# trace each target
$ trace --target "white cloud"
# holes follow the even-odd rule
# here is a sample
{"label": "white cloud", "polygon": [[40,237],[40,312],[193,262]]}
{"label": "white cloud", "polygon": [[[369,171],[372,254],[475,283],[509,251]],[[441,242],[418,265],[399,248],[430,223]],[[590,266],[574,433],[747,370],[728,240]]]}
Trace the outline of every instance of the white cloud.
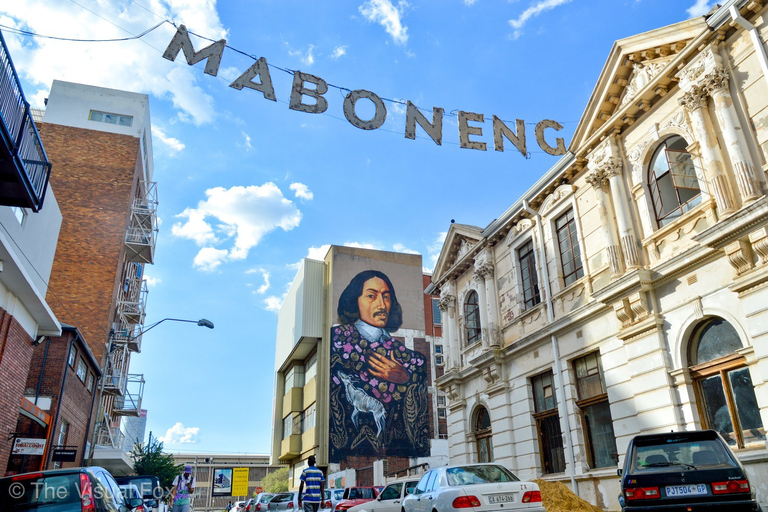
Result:
{"label": "white cloud", "polygon": [[264,283],[257,289],[257,293],[260,294],[264,294],[270,287],[270,273],[266,271],[262,271],[262,276],[264,280]]}
{"label": "white cloud", "polygon": [[401,17],[404,10],[410,5],[405,1],[401,0],[396,8],[390,0],[369,0],[358,8],[359,11],[368,21],[378,23],[384,27],[387,33],[391,36],[395,43],[403,45],[407,43],[408,37],[407,31],[408,27],[402,24]]}
{"label": "white cloud", "polygon": [[288,187],[295,192],[295,197],[306,200],[313,200],[313,193],[309,189],[307,185],[301,183],[295,182]]}
{"label": "white cloud", "polygon": [[346,53],[347,46],[345,45],[341,45],[336,47],[335,47],[331,56],[332,59],[337,59],[345,55]]}
{"label": "white cloud", "polygon": [[[215,115],[214,99],[196,84],[203,74],[188,66],[182,54],[175,63],[162,58],[156,49],[166,49],[176,29],[170,25],[165,23],[139,40],[107,43],[79,43],[40,38],[28,38],[6,33],[5,37],[19,73],[37,88],[25,92],[40,108],[54,79],[150,94],[158,98],[170,100],[178,111],[178,118],[198,125],[212,121]],[[157,24],[158,20],[152,13],[183,21],[190,30],[214,39],[227,36],[220,22],[215,3],[208,0],[148,0],[143,3],[147,9],[126,2],[98,2],[98,15],[66,0],[17,0],[3,5],[2,23],[41,34],[70,38],[95,39],[123,38],[130,34],[138,34]],[[193,36],[196,50],[208,44]]]}
{"label": "white cloud", "polygon": [[706,14],[711,10],[710,1],[708,0],[696,0],[694,4],[686,10],[689,16],[694,17],[702,16]]}
{"label": "white cloud", "polygon": [[307,258],[321,261],[324,260],[331,246],[327,244],[319,247],[309,247],[308,252]]}
{"label": "white cloud", "polygon": [[243,145],[246,149],[246,151],[250,151],[252,148],[251,139],[249,135],[245,132],[241,130],[241,133],[244,139]]}
{"label": "white cloud", "polygon": [[469,6],[473,5],[476,1],[477,0],[464,0],[464,4]]}
{"label": "white cloud", "polygon": [[[266,234],[278,228],[288,231],[299,225],[302,215],[293,202],[285,198],[280,190],[274,183],[268,182],[261,186],[234,186],[228,189],[217,187],[206,190],[207,199],[199,202],[196,208],[189,207],[176,216],[187,220],[173,225],[171,232],[176,236],[193,240],[198,246],[204,246],[195,258],[194,266],[203,270],[214,270],[225,261],[246,259],[250,249],[257,245]],[[229,248],[214,247],[229,243]]]}
{"label": "white cloud", "polygon": [[527,8],[517,19],[509,20],[509,23],[515,30],[513,37],[516,39],[522,34],[521,30],[530,18],[537,16],[543,12],[547,11],[559,6],[570,2],[572,0],[541,0]]}
{"label": "white cloud", "polygon": [[168,147],[173,153],[177,153],[185,149],[185,144],[173,137],[170,137],[165,134],[164,130],[157,126],[152,126],[152,135],[157,139]]}
{"label": "white cloud", "polygon": [[264,306],[266,310],[271,312],[278,313],[280,309],[285,298],[285,294],[282,297],[272,296],[266,298],[263,302]]}
{"label": "white cloud", "polygon": [[444,243],[445,239],[447,235],[447,231],[438,233],[434,240],[427,246],[428,257],[431,264],[431,268],[430,272],[433,271],[438,259]]}
{"label": "white cloud", "polygon": [[154,287],[160,284],[163,281],[159,278],[157,278],[145,274],[145,278],[144,278],[146,282],[148,287]]}
{"label": "white cloud", "polygon": [[313,53],[315,48],[313,44],[309,44],[306,53],[299,50],[288,50],[289,55],[293,57],[297,57],[305,66],[311,66],[314,62],[315,58]]}
{"label": "white cloud", "polygon": [[419,252],[411,249],[409,249],[402,244],[401,243],[397,243],[393,245],[393,249],[394,251],[399,253],[414,254],[420,254]]}
{"label": "white cloud", "polygon": [[165,435],[158,438],[159,441],[168,444],[174,444],[197,443],[199,436],[199,427],[185,427],[182,423],[178,422],[172,427],[167,430]]}

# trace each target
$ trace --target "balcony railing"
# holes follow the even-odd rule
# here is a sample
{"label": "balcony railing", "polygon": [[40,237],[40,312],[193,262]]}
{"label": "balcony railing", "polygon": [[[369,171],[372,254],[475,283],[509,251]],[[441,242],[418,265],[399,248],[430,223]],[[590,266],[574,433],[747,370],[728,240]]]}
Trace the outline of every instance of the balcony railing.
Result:
{"label": "balcony railing", "polygon": [[139,352],[141,351],[142,330],[143,326],[143,323],[131,324],[125,323],[120,318],[114,325],[112,337],[113,342],[117,345],[126,345],[130,351]]}
{"label": "balcony railing", "polygon": [[113,408],[113,414],[119,416],[133,416],[137,417],[140,415],[142,398],[143,398],[144,380],[143,374],[129,374],[127,377],[125,392],[122,396],[116,396]]}
{"label": "balcony railing", "polygon": [[104,381],[104,393],[110,395],[124,395],[128,378],[128,371],[130,359],[128,350],[126,346],[114,344],[107,360],[107,368],[103,377]]}
{"label": "balcony railing", "polygon": [[127,325],[143,324],[146,311],[146,303],[148,291],[146,283],[141,277],[127,277],[122,289],[117,304],[117,310],[123,323]]}
{"label": "balcony railing", "polygon": [[51,170],[51,164],[48,159],[38,132],[30,112],[30,106],[25,97],[18,77],[3,37],[0,32],[0,139],[0,205],[30,208],[37,213],[42,207]]}
{"label": "balcony railing", "polygon": [[95,444],[100,447],[105,447],[109,448],[122,449],[125,441],[125,434],[120,430],[119,425],[112,427],[110,427],[106,421],[106,416],[105,419],[105,423],[98,426]]}
{"label": "balcony railing", "polygon": [[158,231],[157,220],[157,208],[158,202],[155,182],[139,181],[139,194],[135,199],[132,207],[130,224],[126,233],[126,260],[132,262],[153,263],[156,240],[156,235]]}

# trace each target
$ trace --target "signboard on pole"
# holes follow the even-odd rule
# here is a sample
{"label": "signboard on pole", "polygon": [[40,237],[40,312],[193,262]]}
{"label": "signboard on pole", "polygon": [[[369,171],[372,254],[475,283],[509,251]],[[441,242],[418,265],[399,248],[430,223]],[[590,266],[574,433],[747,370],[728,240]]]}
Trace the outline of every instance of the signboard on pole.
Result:
{"label": "signboard on pole", "polygon": [[213,470],[213,479],[212,496],[232,496],[232,468],[218,468]]}
{"label": "signboard on pole", "polygon": [[249,468],[233,468],[232,492],[232,496],[248,496],[248,486]]}
{"label": "signboard on pole", "polygon": [[12,454],[17,455],[43,455],[44,453],[46,443],[46,439],[32,438],[16,438],[12,450]]}
{"label": "signboard on pole", "polygon": [[51,460],[55,462],[75,462],[77,457],[77,449],[55,448],[53,451],[52,458]]}

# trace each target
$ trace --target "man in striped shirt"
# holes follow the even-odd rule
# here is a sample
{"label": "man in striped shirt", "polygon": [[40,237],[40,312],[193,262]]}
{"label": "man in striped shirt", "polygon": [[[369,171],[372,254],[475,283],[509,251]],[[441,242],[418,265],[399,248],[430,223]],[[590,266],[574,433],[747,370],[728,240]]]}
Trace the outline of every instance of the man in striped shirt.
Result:
{"label": "man in striped shirt", "polygon": [[[308,457],[308,467],[304,469],[300,477],[301,482],[299,488],[298,504],[301,509],[303,501],[303,512],[318,512],[324,495],[324,483],[325,479],[322,471],[315,467],[316,457],[312,455]],[[306,484],[306,493],[304,491]]]}

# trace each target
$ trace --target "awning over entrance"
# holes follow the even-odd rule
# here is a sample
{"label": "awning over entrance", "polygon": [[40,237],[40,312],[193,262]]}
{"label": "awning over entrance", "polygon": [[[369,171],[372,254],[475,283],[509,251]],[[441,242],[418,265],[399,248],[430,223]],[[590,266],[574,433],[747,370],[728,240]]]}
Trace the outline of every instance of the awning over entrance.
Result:
{"label": "awning over entrance", "polygon": [[22,397],[21,402],[21,408],[20,413],[44,427],[48,427],[51,421],[51,416],[28,399],[26,397]]}

